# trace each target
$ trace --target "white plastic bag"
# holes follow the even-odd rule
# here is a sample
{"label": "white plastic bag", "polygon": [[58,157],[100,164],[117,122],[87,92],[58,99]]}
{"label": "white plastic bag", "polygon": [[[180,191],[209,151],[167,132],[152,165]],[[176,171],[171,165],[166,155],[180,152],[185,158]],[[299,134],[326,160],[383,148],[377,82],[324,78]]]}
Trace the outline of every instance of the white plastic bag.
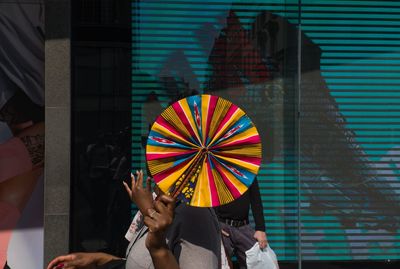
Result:
{"label": "white plastic bag", "polygon": [[273,250],[269,246],[262,250],[257,242],[253,247],[245,252],[246,254],[246,260],[247,268],[250,269],[279,269],[279,268],[276,255]]}
{"label": "white plastic bag", "polygon": [[225,249],[223,245],[222,238],[221,240],[221,269],[230,269],[229,263],[227,258]]}

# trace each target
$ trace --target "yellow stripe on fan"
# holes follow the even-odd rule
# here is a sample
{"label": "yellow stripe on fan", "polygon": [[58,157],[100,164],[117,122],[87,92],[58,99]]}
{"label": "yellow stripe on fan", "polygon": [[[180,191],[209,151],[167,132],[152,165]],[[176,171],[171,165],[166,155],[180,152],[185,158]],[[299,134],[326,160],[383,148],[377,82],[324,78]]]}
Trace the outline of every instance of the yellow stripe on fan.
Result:
{"label": "yellow stripe on fan", "polygon": [[193,147],[198,148],[198,146],[187,140],[170,132],[168,129],[161,125],[156,122],[153,125],[152,130],[161,134],[171,140],[173,140],[176,142],[178,142],[184,145],[188,145]]}
{"label": "yellow stripe on fan", "polygon": [[211,205],[211,196],[209,186],[209,179],[207,174],[208,164],[207,164],[204,159],[203,164],[201,170],[199,174],[194,192],[194,194],[190,203],[190,204],[194,206],[205,207],[210,207]]}
{"label": "yellow stripe on fan", "polygon": [[197,138],[197,142],[198,140],[201,144],[201,139],[197,129],[195,121],[194,121],[192,113],[188,103],[188,99],[187,98],[180,101],[179,102],[180,105],[186,116],[193,131]]}
{"label": "yellow stripe on fan", "polygon": [[163,179],[157,183],[161,190],[167,193],[170,187],[178,180],[180,176],[184,174],[185,172],[189,167],[197,158],[197,157],[200,153],[199,151],[186,165],[177,170],[173,172]]}

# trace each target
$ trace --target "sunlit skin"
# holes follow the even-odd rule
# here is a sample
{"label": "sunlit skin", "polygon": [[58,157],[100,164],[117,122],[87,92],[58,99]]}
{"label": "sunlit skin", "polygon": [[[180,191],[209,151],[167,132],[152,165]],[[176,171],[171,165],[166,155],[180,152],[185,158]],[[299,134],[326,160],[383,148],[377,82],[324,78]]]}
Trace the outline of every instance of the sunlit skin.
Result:
{"label": "sunlit skin", "polygon": [[[151,185],[151,179],[147,177],[146,186],[143,186],[143,171],[137,171],[135,176],[131,174],[131,187],[124,182],[125,189],[133,202],[137,205],[140,211],[144,216],[144,223],[149,229],[147,235],[145,244],[151,256],[155,269],[178,269],[179,267],[176,259],[166,243],[166,230],[172,224],[174,217],[174,213],[176,201],[172,198],[155,190],[158,194],[157,200],[153,201]],[[74,253],[57,257],[48,264],[47,269],[92,269],[105,264],[113,260],[119,260],[122,258],[104,253],[96,252],[98,253]]]}

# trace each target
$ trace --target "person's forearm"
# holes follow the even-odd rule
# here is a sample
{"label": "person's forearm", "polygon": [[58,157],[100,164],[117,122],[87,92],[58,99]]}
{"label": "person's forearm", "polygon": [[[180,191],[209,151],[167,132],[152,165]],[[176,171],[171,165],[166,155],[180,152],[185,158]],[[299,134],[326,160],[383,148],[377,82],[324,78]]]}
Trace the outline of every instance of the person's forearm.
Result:
{"label": "person's forearm", "polygon": [[106,253],[99,252],[94,254],[96,255],[95,262],[96,266],[100,266],[105,264],[113,260],[118,260],[122,259],[122,258],[111,255]]}
{"label": "person's forearm", "polygon": [[265,226],[264,219],[262,202],[258,183],[257,179],[256,178],[252,185],[250,188],[250,203],[255,223],[255,230],[258,231],[265,231]]}
{"label": "person's forearm", "polygon": [[155,269],[179,269],[179,266],[174,255],[172,253],[166,246],[165,248],[161,248],[157,249],[149,250],[153,263]]}

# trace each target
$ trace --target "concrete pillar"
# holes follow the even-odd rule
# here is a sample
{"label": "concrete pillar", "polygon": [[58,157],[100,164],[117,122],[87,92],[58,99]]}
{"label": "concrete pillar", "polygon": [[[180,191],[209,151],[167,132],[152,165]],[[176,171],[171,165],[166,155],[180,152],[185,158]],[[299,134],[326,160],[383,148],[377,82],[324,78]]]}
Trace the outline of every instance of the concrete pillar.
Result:
{"label": "concrete pillar", "polygon": [[45,48],[45,123],[45,187],[44,191],[45,195],[44,246],[44,263],[46,268],[48,261],[58,255],[67,253],[69,249],[70,193],[70,146],[71,126],[70,122],[71,114],[71,88],[70,53],[70,0],[45,0],[45,29],[46,33]]}

